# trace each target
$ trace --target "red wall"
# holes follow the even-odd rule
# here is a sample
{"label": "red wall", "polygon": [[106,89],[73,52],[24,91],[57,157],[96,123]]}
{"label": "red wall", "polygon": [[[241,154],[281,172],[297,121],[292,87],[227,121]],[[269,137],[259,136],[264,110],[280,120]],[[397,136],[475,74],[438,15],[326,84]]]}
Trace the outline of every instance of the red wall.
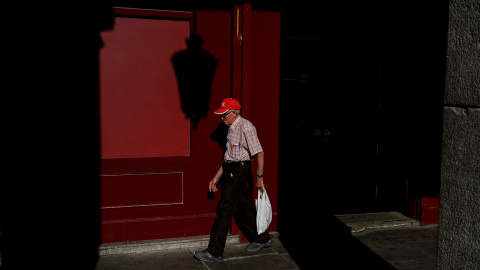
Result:
{"label": "red wall", "polygon": [[190,21],[172,20],[161,20],[117,17],[113,31],[101,32],[104,45],[100,52],[101,86],[101,124],[102,158],[125,158],[179,156],[188,156],[190,152],[190,125],[188,120],[180,109],[181,105],[174,71],[170,61],[172,54],[177,51],[186,49],[185,39],[189,37],[190,31]]}
{"label": "red wall", "polygon": [[276,12],[253,11],[252,22],[252,91],[250,103],[251,103],[251,121],[256,126],[258,135],[265,153],[265,163],[264,176],[265,186],[272,204],[273,212],[273,221],[268,230],[277,231],[278,172],[279,124],[279,99],[280,67],[280,14]]}
{"label": "red wall", "polygon": [[[205,235],[209,234],[214,219],[216,205],[221,195],[217,192],[215,200],[207,200],[207,189],[208,183],[221,164],[222,150],[217,143],[210,139],[210,135],[220,122],[220,118],[212,113],[223,99],[230,96],[231,91],[232,51],[232,11],[216,11],[200,10],[196,12],[195,31],[204,41],[203,48],[214,56],[218,61],[211,92],[209,114],[206,118],[201,119],[196,129],[190,126],[190,154],[186,156],[130,157],[108,158],[102,159],[102,242],[117,242]],[[251,120],[257,128],[266,156],[265,181],[276,217],[277,186],[278,126],[279,43],[279,32],[280,22],[278,13],[252,12],[252,77],[251,98],[242,102],[251,108]],[[161,141],[165,144],[175,143],[175,137]],[[276,218],[268,230],[276,232]],[[170,115],[167,109],[164,114]]]}

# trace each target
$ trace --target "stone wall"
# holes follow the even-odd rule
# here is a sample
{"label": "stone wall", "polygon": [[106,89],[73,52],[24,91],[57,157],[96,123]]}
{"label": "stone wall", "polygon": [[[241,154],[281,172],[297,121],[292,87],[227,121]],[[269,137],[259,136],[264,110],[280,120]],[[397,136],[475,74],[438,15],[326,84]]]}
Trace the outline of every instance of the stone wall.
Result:
{"label": "stone wall", "polygon": [[480,269],[480,103],[480,3],[476,0],[451,0],[449,10],[447,61],[444,109],[441,178],[438,252],[437,269]]}

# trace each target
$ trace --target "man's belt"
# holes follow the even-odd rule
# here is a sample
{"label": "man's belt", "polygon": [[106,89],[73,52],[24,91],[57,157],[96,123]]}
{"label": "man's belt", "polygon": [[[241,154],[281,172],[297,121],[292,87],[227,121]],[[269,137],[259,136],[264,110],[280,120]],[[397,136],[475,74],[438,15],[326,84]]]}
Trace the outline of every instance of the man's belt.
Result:
{"label": "man's belt", "polygon": [[223,163],[226,165],[230,166],[243,165],[250,165],[251,163],[251,161],[250,160],[246,161],[229,161],[225,160]]}

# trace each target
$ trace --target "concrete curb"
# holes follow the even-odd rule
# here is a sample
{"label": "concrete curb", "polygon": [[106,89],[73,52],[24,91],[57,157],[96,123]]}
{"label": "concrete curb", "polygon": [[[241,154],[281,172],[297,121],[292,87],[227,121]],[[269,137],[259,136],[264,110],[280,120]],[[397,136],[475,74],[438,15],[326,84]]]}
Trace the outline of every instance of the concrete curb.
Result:
{"label": "concrete curb", "polygon": [[[196,248],[203,248],[207,246],[209,241],[209,235],[200,236],[152,240],[102,244],[99,248],[99,255],[109,255],[135,253],[177,249]],[[368,213],[341,215],[335,215],[338,219],[351,229],[351,234],[357,234],[365,231],[392,228],[405,226],[421,226],[420,221],[409,218],[398,212],[380,212],[378,213]],[[229,235],[227,238],[227,244],[231,244],[240,243],[240,237]],[[270,232],[273,239],[278,238],[278,232]]]}
{"label": "concrete curb", "polygon": [[[125,254],[134,253],[158,251],[193,248],[206,248],[209,241],[209,234],[204,236],[187,237],[153,240],[116,243],[110,243],[102,244],[99,248],[99,256],[108,255]],[[240,236],[234,236],[228,235],[226,244],[231,244],[240,243]],[[278,238],[278,232],[270,232],[272,238]]]}
{"label": "concrete curb", "polygon": [[[164,250],[179,249],[191,248],[200,247],[207,247],[209,240],[209,235],[205,236],[200,236],[179,238],[175,238],[154,240],[138,241],[132,242],[110,243],[102,244],[99,248],[99,256],[107,255],[126,254],[131,253],[148,252]],[[240,239],[239,236],[227,236],[227,243],[239,243]]]}

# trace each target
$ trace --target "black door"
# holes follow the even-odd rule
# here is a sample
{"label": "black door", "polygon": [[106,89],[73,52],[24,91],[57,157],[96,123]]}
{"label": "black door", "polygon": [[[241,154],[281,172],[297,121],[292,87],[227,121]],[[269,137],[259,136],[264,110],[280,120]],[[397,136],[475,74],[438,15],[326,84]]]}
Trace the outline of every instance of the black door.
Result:
{"label": "black door", "polygon": [[309,197],[313,206],[321,204],[324,209],[334,214],[353,213],[375,211],[375,205],[377,192],[377,141],[378,87],[379,65],[375,63],[374,57],[365,54],[356,42],[347,40],[299,39],[283,39],[282,44],[282,77],[280,97],[280,188],[295,187],[295,193],[302,193],[301,198]]}

